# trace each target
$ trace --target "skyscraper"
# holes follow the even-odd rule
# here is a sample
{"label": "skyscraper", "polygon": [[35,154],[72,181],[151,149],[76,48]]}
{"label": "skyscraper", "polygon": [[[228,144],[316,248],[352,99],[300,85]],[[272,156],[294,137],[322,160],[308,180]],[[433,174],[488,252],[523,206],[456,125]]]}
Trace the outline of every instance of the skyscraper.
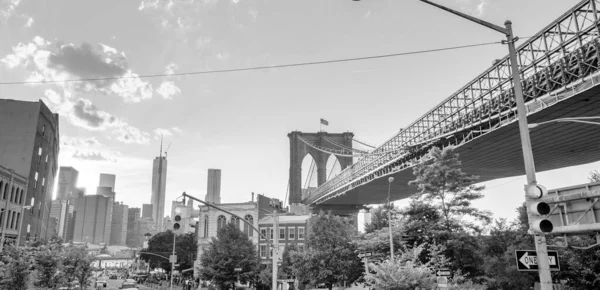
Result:
{"label": "skyscraper", "polygon": [[155,158],[153,162],[152,181],[152,190],[151,203],[153,206],[153,213],[152,217],[156,224],[156,231],[160,232],[164,231],[164,221],[165,195],[166,187],[167,167],[167,163],[166,156],[162,157],[162,143],[161,148],[160,156]]}
{"label": "skyscraper", "polygon": [[130,247],[138,247],[138,238],[136,235],[136,231],[135,229],[138,222],[140,218],[141,209],[139,208],[129,208],[128,213],[127,231],[126,240],[126,245]]}
{"label": "skyscraper", "polygon": [[112,213],[112,218],[110,234],[110,240],[109,245],[117,245],[124,246],[126,245],[126,241],[128,224],[129,216],[128,212],[129,208],[128,206],[121,203],[120,204],[115,202],[113,206]]}
{"label": "skyscraper", "polygon": [[142,218],[148,218],[152,219],[153,217],[153,210],[154,206],[151,204],[143,204],[142,211]]}
{"label": "skyscraper", "polygon": [[50,210],[50,206],[55,179],[58,174],[58,166],[57,162],[59,149],[59,115],[55,114],[41,101],[21,101],[9,99],[0,99],[0,157],[1,165],[7,168],[13,169],[15,173],[28,179],[28,184],[24,194],[24,204],[32,206],[28,213],[22,216],[21,237],[20,242],[22,246],[27,238],[45,238],[47,233]]}
{"label": "skyscraper", "polygon": [[113,191],[115,190],[115,185],[116,175],[112,174],[101,173],[100,176],[99,187],[110,187],[114,190]]}
{"label": "skyscraper", "polygon": [[74,229],[73,240],[75,242],[84,242],[96,244],[101,243],[108,243],[110,239],[111,225],[111,218],[108,212],[112,213],[112,208],[113,204],[110,198],[105,197],[101,195],[87,195],[77,200],[75,225]]}
{"label": "skyscraper", "polygon": [[65,200],[72,196],[76,194],[76,189],[78,178],[79,173],[75,168],[71,167],[61,166],[59,170],[58,187],[57,195],[56,200]]}
{"label": "skyscraper", "polygon": [[208,169],[207,184],[207,193],[204,201],[217,204],[221,203],[220,202],[220,196],[221,174],[221,169]]}

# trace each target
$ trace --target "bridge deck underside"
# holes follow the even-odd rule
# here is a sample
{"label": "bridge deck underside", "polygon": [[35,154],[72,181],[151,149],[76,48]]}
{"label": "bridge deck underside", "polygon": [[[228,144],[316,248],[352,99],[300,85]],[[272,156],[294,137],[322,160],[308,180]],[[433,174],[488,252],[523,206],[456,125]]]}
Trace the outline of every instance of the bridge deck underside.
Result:
{"label": "bridge deck underside", "polygon": [[[536,168],[538,172],[590,163],[600,160],[600,126],[569,122],[551,122],[530,130]],[[480,176],[480,181],[487,181],[495,179],[516,176],[525,174],[518,126],[516,121],[457,147],[465,172]],[[394,174],[379,178],[361,186],[354,188],[335,198],[324,201],[322,205],[358,205],[383,203],[387,200],[388,188],[388,177],[393,176],[396,180],[392,183],[391,200],[405,199],[417,191],[414,187],[408,186],[408,182],[414,179],[411,167]],[[540,111],[528,117],[529,123],[537,123],[567,117],[600,116],[600,86],[596,86],[588,90]],[[538,180],[541,184],[544,180]]]}

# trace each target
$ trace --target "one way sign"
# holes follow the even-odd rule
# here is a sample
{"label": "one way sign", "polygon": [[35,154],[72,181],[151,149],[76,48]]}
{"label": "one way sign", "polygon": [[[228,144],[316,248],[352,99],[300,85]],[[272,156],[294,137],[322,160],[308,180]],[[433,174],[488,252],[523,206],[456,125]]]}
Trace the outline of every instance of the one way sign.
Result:
{"label": "one way sign", "polygon": [[[518,250],[515,251],[516,257],[517,267],[519,271],[537,271],[538,269],[537,256],[536,251],[532,250]],[[548,255],[550,268],[551,271],[559,271],[560,267],[558,255],[558,251],[548,251]]]}

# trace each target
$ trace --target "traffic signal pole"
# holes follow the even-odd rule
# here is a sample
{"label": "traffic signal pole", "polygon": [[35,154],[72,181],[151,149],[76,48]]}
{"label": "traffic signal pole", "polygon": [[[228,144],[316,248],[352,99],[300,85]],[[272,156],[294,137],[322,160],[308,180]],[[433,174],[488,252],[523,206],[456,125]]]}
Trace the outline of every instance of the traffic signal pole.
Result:
{"label": "traffic signal pole", "polygon": [[[420,1],[436,7],[491,29],[504,34],[508,40],[502,42],[508,45],[510,62],[514,88],[514,92],[517,106],[518,121],[526,175],[527,177],[527,188],[537,185],[535,168],[529,131],[527,120],[527,111],[525,105],[516,49],[514,43],[519,39],[514,37],[512,27],[512,21],[505,21],[505,27],[501,27],[466,14],[426,0],[420,0]],[[537,259],[541,290],[552,290],[552,283],[549,266],[549,261],[545,236],[533,233],[536,247]],[[530,231],[532,227],[532,213],[528,206],[527,208]]]}
{"label": "traffic signal pole", "polygon": [[173,280],[174,268],[175,262],[176,262],[174,258],[175,254],[176,236],[175,230],[173,233],[173,246],[172,250],[171,267],[171,273],[170,286],[170,290],[173,290]]}
{"label": "traffic signal pole", "polygon": [[272,290],[277,290],[277,286],[278,264],[278,259],[279,255],[278,250],[279,249],[278,244],[278,237],[279,233],[278,226],[278,220],[277,211],[273,209],[273,229],[274,233],[273,239],[274,243],[273,250],[273,254],[271,258],[272,260],[272,276],[273,274],[272,283]]}

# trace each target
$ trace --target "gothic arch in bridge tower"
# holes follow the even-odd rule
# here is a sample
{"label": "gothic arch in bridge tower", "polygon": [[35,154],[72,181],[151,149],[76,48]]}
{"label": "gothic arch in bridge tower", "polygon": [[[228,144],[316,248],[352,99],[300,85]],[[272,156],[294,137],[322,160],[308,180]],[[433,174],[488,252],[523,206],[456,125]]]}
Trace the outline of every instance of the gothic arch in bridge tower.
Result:
{"label": "gothic arch in bridge tower", "polygon": [[[306,133],[295,131],[288,134],[290,141],[290,154],[289,191],[289,204],[296,204],[302,202],[302,162],[305,156],[309,154],[313,157],[316,164],[317,172],[317,183],[319,186],[326,182],[327,178],[327,162],[331,154],[317,149],[306,144],[307,142],[316,147],[338,151],[342,149],[339,145],[352,149],[352,142],[354,134],[350,132],[340,133],[329,133],[325,132],[311,133]],[[340,156],[336,156],[342,170],[352,164],[352,157]]]}

